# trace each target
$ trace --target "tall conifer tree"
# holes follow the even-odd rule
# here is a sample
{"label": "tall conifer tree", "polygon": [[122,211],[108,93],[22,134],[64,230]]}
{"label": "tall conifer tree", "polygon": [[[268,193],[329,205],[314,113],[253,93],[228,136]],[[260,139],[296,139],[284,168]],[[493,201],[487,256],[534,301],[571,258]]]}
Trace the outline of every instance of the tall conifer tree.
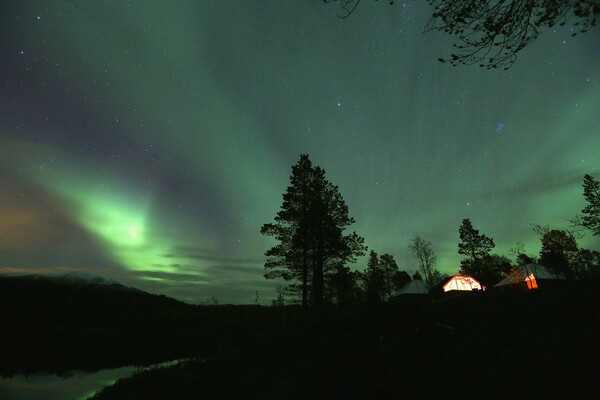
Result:
{"label": "tall conifer tree", "polygon": [[580,224],[592,231],[594,235],[600,235],[600,182],[596,180],[593,176],[586,174],[583,181],[584,197],[588,203],[582,211],[582,214],[580,218]]}
{"label": "tall conifer tree", "polygon": [[366,300],[370,303],[378,303],[383,301],[385,293],[385,279],[384,272],[379,263],[378,254],[372,250],[370,252],[369,258],[364,276],[364,285]]}
{"label": "tall conifer tree", "polygon": [[461,242],[458,245],[458,253],[466,257],[461,262],[461,267],[460,272],[472,275],[479,279],[485,275],[485,263],[490,255],[490,251],[495,247],[494,240],[481,233],[473,227],[470,219],[463,219],[462,223],[459,229],[459,234]]}
{"label": "tall conifer tree", "polygon": [[313,167],[308,155],[301,155],[297,164],[292,167],[291,183],[284,194],[282,206],[275,218],[275,222],[263,225],[260,233],[275,238],[280,243],[266,251],[265,275],[266,279],[279,278],[292,282],[291,287],[300,289],[303,307],[309,304],[321,305],[324,299],[325,279],[335,271],[335,267],[348,262],[355,262],[357,257],[365,253],[364,239],[355,233],[344,234],[344,230],[356,221],[348,215],[348,209],[337,187],[325,179],[325,171],[319,167]]}

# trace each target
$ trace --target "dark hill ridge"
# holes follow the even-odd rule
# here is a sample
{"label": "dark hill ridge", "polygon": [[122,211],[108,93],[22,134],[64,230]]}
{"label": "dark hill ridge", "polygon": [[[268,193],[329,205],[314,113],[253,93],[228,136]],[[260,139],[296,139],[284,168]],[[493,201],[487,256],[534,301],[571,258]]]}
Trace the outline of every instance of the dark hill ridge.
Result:
{"label": "dark hill ridge", "polygon": [[163,361],[178,357],[189,352],[191,339],[183,340],[184,331],[196,330],[204,324],[197,307],[176,300],[162,295],[154,295],[97,277],[20,275],[22,276],[0,276],[0,330],[0,374],[7,375],[19,372],[35,372],[41,370],[60,372],[72,369],[92,370],[132,363]]}
{"label": "dark hill ridge", "polygon": [[150,313],[160,318],[164,311],[179,309],[187,309],[191,306],[163,295],[155,295],[98,277],[88,276],[84,277],[69,275],[55,276],[33,275],[21,275],[17,276],[0,276],[0,302],[11,305],[4,313],[3,324],[15,327],[22,326],[30,328],[37,326],[47,328],[122,328],[130,326],[133,322],[140,323],[145,315]]}
{"label": "dark hill ridge", "polygon": [[89,283],[87,284],[106,285],[116,285],[126,287],[122,285],[115,281],[107,279],[102,277],[80,272],[69,272],[71,273],[58,274],[37,275],[39,274],[22,275],[21,277],[24,278],[55,281],[70,282],[76,284],[82,284]]}
{"label": "dark hill ridge", "polygon": [[141,290],[123,285],[115,281],[83,272],[68,272],[70,273],[46,274],[0,274],[0,279],[14,279],[24,281],[46,281],[60,284],[83,285],[99,285],[118,289],[136,291],[141,291]]}

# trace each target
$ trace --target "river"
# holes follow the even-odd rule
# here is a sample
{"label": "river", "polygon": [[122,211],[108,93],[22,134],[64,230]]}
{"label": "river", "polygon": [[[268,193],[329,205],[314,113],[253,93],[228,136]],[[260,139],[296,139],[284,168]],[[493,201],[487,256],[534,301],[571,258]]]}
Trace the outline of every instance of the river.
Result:
{"label": "river", "polygon": [[[5,400],[85,400],[104,387],[112,385],[118,379],[129,376],[139,367],[133,366],[127,366],[119,368],[107,369],[91,373],[87,372],[74,371],[60,376],[55,374],[45,374],[15,375],[9,378],[0,378],[0,399]],[[176,360],[159,364],[157,366],[170,366],[181,360]]]}

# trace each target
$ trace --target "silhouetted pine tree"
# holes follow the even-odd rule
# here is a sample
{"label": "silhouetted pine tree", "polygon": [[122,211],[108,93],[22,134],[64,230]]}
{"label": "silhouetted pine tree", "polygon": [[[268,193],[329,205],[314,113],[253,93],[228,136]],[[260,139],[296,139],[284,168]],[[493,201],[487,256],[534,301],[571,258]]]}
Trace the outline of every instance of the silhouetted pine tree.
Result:
{"label": "silhouetted pine tree", "polygon": [[361,297],[357,281],[360,274],[350,270],[347,266],[340,265],[335,268],[335,270],[329,277],[327,281],[328,287],[328,300],[332,303],[340,305],[346,305],[358,302]]}
{"label": "silhouetted pine tree", "polygon": [[397,264],[392,255],[388,254],[382,254],[379,259],[379,266],[382,271],[384,282],[384,299],[390,300],[393,296],[395,291],[399,289],[395,283],[395,278],[399,271]]}
{"label": "silhouetted pine tree", "polygon": [[367,264],[367,268],[364,273],[364,287],[366,300],[370,303],[377,303],[383,301],[385,293],[385,278],[384,273],[379,263],[378,255],[375,251],[371,250]]}
{"label": "silhouetted pine tree", "polygon": [[471,221],[468,219],[463,219],[462,223],[459,229],[459,234],[461,242],[458,245],[458,253],[465,256],[461,263],[461,267],[460,272],[471,275],[478,279],[480,279],[486,275],[485,267],[485,260],[489,257],[490,251],[495,247],[494,240],[482,234],[480,234],[478,230],[473,228]]}
{"label": "silhouetted pine tree", "polygon": [[301,289],[302,305],[321,305],[324,299],[325,277],[334,271],[335,267],[350,262],[355,262],[357,257],[365,253],[364,239],[354,232],[345,235],[343,230],[356,221],[348,215],[348,209],[337,187],[325,179],[325,171],[319,167],[313,167],[308,155],[301,155],[297,164],[292,167],[291,184],[284,193],[282,206],[275,218],[275,223],[264,224],[261,229],[262,234],[273,237],[279,241],[277,245],[266,251],[267,261],[265,265],[267,279],[282,278],[287,281],[298,282]]}
{"label": "silhouetted pine tree", "polygon": [[578,247],[576,237],[570,232],[563,230],[552,229],[545,232],[541,239],[542,245],[540,253],[539,262],[557,276],[562,276],[568,279],[574,279],[574,274],[573,265],[578,255]]}
{"label": "silhouetted pine tree", "polygon": [[594,235],[600,235],[600,182],[596,180],[593,176],[586,174],[583,182],[584,196],[588,204],[585,207],[582,211],[582,214],[580,218],[580,225],[589,229],[593,232]]}

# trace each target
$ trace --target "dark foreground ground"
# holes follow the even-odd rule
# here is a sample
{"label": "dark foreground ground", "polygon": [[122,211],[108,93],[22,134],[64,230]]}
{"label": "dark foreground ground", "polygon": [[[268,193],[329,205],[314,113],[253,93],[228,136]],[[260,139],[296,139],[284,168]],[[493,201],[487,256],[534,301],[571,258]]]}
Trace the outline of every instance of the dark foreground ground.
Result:
{"label": "dark foreground ground", "polygon": [[499,293],[474,293],[446,298],[432,304],[429,299],[409,298],[377,307],[350,309],[326,309],[318,313],[304,313],[293,307],[216,310],[216,317],[228,322],[218,325],[217,335],[206,336],[193,360],[169,368],[149,370],[119,381],[96,395],[93,399],[337,399],[535,398],[580,399],[597,398],[600,355],[600,303],[597,290],[587,285],[575,285],[546,291]]}

